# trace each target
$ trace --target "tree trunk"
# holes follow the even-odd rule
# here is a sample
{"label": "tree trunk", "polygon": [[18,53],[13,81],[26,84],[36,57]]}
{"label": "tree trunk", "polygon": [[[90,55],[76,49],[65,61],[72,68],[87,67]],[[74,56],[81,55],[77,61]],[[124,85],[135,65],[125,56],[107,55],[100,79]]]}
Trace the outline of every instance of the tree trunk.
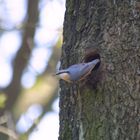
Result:
{"label": "tree trunk", "polygon": [[[96,51],[100,54],[101,60],[101,65],[97,70],[92,72],[93,74],[88,77],[88,82],[81,82],[77,84],[69,84],[63,81],[60,81],[60,86],[61,90],[60,95],[60,125],[59,140],[140,140],[140,3],[133,0],[125,0],[121,1],[111,0],[67,0],[64,27],[64,41],[62,51],[61,68],[65,68],[73,64],[82,62],[83,61],[88,50]],[[93,76],[96,76],[95,80]]]}

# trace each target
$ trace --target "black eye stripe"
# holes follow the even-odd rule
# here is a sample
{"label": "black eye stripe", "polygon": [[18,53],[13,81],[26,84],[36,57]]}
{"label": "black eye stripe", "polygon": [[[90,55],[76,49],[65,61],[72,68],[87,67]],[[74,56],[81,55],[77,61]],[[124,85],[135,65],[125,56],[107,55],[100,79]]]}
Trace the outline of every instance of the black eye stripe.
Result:
{"label": "black eye stripe", "polygon": [[67,71],[63,72],[65,71],[61,72],[61,71],[55,74],[58,75],[62,73],[70,73]]}

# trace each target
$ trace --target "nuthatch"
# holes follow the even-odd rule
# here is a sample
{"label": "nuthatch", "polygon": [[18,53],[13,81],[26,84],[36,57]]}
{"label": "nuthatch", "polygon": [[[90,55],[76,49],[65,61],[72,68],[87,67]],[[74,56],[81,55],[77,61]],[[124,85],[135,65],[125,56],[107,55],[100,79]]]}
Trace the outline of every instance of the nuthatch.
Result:
{"label": "nuthatch", "polygon": [[90,62],[77,64],[71,66],[66,69],[58,71],[56,74],[56,76],[57,74],[59,78],[64,80],[68,82],[76,82],[82,80],[88,76],[96,65],[101,61],[98,59],[96,59]]}

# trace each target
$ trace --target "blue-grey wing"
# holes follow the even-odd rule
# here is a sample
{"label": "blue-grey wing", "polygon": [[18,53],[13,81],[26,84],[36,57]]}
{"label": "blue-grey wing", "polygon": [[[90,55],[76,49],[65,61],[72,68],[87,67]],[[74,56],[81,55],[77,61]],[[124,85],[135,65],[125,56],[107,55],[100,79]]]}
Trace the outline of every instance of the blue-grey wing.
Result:
{"label": "blue-grey wing", "polygon": [[96,59],[90,62],[85,64],[85,65],[81,70],[81,75],[86,76],[84,75],[90,74],[90,73],[96,65],[96,64],[100,62],[100,60],[98,59]]}
{"label": "blue-grey wing", "polygon": [[82,64],[74,65],[70,67],[69,67],[68,71],[69,69],[69,73],[72,81],[77,81],[78,80],[84,75],[92,68],[89,67],[91,67],[88,63],[84,63]]}
{"label": "blue-grey wing", "polygon": [[[82,76],[84,76],[90,74],[90,73],[96,65],[96,64],[100,62],[100,60],[98,59],[96,59],[88,63],[86,63],[84,64],[82,68],[81,66],[81,73],[80,71],[81,75]],[[81,77],[81,78],[82,78],[83,77]]]}
{"label": "blue-grey wing", "polygon": [[81,79],[81,78],[87,74],[90,74],[91,71],[100,60],[98,59],[92,61],[88,63],[86,63],[76,64],[69,67],[67,70],[69,72],[71,80],[73,81],[77,81]]}
{"label": "blue-grey wing", "polygon": [[90,74],[91,71],[94,67],[94,65],[91,65],[88,63],[84,65],[80,70],[80,76],[79,74],[80,79],[86,75]]}

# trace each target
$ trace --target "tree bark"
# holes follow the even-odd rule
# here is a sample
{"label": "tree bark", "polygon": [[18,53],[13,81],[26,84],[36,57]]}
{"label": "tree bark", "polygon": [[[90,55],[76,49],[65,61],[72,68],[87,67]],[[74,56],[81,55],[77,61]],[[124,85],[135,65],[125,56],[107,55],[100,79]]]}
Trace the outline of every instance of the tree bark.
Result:
{"label": "tree bark", "polygon": [[81,82],[77,84],[69,84],[63,81],[60,81],[60,86],[61,90],[60,95],[60,123],[59,140],[140,140],[140,2],[133,0],[129,1],[129,0],[118,1],[112,0],[67,0],[64,27],[64,41],[62,51],[61,64],[61,68],[65,68],[73,64],[82,62],[85,56],[85,51],[89,50],[98,50],[101,58],[101,64],[98,70],[95,70],[96,74],[92,74],[91,76],[97,76],[97,80],[98,82],[96,88],[90,78],[88,83]]}

